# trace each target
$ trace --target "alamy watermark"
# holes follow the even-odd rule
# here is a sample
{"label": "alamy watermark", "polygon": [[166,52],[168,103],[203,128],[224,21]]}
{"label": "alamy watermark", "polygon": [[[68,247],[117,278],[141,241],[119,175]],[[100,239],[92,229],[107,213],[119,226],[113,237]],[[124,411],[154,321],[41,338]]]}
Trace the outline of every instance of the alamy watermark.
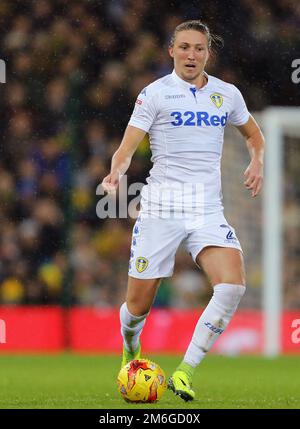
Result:
{"label": "alamy watermark", "polygon": [[202,218],[204,205],[204,183],[180,183],[180,182],[169,184],[165,183],[161,184],[155,183],[147,185],[143,183],[138,182],[128,185],[127,175],[123,175],[119,183],[118,192],[111,194],[106,194],[101,184],[96,188],[96,194],[102,197],[98,202],[96,208],[97,216],[101,219],[109,218],[114,219],[119,218],[124,219],[128,218],[137,219],[140,212],[140,204],[142,205],[143,218],[154,216],[158,216],[165,219],[181,219],[192,213]]}
{"label": "alamy watermark", "polygon": [[296,84],[300,83],[300,57],[299,59],[295,59],[293,60],[291,65],[295,70],[292,72],[291,77],[292,82]]}
{"label": "alamy watermark", "polygon": [[6,64],[4,60],[0,59],[0,83],[6,83]]}
{"label": "alamy watermark", "polygon": [[2,319],[0,319],[0,344],[5,344],[6,342],[6,324],[4,320]]}

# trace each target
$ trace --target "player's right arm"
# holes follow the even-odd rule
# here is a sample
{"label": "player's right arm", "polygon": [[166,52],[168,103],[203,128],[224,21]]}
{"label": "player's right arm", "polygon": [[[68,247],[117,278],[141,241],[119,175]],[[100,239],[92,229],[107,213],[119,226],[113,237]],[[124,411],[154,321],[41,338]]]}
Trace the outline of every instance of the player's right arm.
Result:
{"label": "player's right arm", "polygon": [[139,144],[150,129],[156,117],[157,111],[157,107],[156,102],[158,90],[154,91],[151,85],[142,90],[138,97],[131,117],[128,125],[126,129],[121,143],[119,147],[112,157],[111,169],[110,174],[103,179],[102,184],[104,190],[109,193],[115,193],[121,178],[126,172],[130,165],[132,157],[136,150]]}
{"label": "player's right arm", "polygon": [[102,184],[104,191],[110,194],[116,192],[120,181],[121,177],[125,174],[129,167],[133,156],[139,144],[143,139],[146,133],[144,130],[128,125],[125,131],[123,138],[119,147],[112,157],[111,168],[110,174],[109,174],[103,179]]}

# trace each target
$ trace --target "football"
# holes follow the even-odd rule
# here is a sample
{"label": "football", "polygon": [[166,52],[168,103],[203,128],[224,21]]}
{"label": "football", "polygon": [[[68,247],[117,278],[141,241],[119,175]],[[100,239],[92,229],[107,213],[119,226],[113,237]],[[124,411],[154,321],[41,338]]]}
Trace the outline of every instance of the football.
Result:
{"label": "football", "polygon": [[167,387],[166,378],[164,372],[159,365],[147,359],[137,359],[139,360],[134,360],[125,365],[120,371],[118,377],[118,391],[126,402],[149,403],[158,401],[164,393]]}

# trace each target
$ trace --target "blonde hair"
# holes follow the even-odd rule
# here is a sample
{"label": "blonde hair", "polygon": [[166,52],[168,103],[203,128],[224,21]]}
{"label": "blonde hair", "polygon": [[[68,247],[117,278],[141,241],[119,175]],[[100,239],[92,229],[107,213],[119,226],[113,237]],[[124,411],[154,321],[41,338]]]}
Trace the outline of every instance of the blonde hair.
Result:
{"label": "blonde hair", "polygon": [[178,25],[175,29],[170,40],[169,46],[173,48],[175,40],[178,33],[185,30],[193,30],[198,31],[205,35],[207,37],[208,43],[208,48],[213,51],[217,48],[223,47],[224,43],[222,37],[219,36],[211,33],[208,26],[206,24],[199,20],[189,20],[191,21],[186,21]]}

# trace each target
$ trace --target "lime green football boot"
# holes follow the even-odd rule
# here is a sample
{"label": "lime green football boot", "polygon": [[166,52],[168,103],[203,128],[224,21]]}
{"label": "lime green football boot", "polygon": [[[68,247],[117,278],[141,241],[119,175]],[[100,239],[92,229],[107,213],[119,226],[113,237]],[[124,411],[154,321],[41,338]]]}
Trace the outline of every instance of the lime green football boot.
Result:
{"label": "lime green football boot", "polygon": [[137,349],[133,352],[128,352],[124,345],[123,348],[123,352],[121,368],[122,368],[128,363],[133,360],[138,359],[140,359],[141,355],[141,345],[139,342]]}
{"label": "lime green football boot", "polygon": [[180,370],[176,370],[168,380],[168,389],[170,389],[174,394],[179,396],[185,401],[192,401],[195,397],[195,393],[192,389],[192,384],[186,372]]}

